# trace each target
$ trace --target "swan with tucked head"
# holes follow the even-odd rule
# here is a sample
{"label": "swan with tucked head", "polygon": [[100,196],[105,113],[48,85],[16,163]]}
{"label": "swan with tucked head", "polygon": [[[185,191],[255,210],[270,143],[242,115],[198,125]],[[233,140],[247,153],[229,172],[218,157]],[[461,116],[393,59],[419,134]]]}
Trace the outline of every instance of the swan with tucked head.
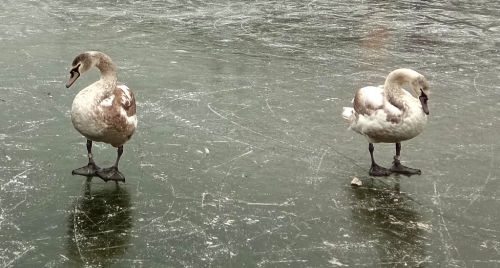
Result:
{"label": "swan with tucked head", "polygon": [[[429,112],[427,103],[430,92],[429,85],[425,77],[417,72],[410,69],[397,69],[389,74],[383,86],[375,87],[371,86],[362,88],[358,90],[353,100],[354,108],[349,107],[345,107],[342,116],[349,121],[351,129],[360,134],[365,136],[369,143],[369,150],[372,162],[369,174],[373,176],[386,176],[392,173],[397,173],[409,175],[416,174],[422,174],[420,170],[406,167],[400,164],[400,160],[401,142],[414,138],[422,132],[426,125]],[[396,143],[396,153],[392,167],[389,169],[384,168],[376,164],[373,156],[374,148],[373,143],[381,143]],[[402,88],[407,82],[418,98],[416,98],[407,91]]]}
{"label": "swan with tucked head", "polygon": [[[104,180],[125,181],[125,177],[118,169],[118,163],[123,152],[123,145],[132,137],[137,125],[136,105],[134,93],[126,86],[122,84],[117,84],[117,77],[116,68],[111,58],[101,52],[95,51],[90,51],[78,55],[73,61],[70,73],[70,78],[66,86],[68,88],[82,75],[93,67],[97,67],[101,71],[101,76],[99,80],[81,90],[76,96],[72,104],[71,115],[72,122],[76,130],[87,138],[87,149],[89,162],[87,166],[73,170],[72,174],[87,176],[98,176]],[[93,141],[106,143],[118,148],[118,155],[115,164],[108,168],[101,169],[95,164],[91,150]]]}

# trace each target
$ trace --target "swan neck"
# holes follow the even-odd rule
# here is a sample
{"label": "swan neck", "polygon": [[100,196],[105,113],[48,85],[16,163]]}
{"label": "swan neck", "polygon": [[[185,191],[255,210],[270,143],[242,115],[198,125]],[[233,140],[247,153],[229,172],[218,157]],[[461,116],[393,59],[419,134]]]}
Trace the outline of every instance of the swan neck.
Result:
{"label": "swan neck", "polygon": [[387,84],[387,82],[384,86],[384,91],[387,97],[388,96],[390,98],[394,98],[402,95],[403,94],[402,87],[398,85],[391,84]]}
{"label": "swan neck", "polygon": [[113,90],[116,85],[117,81],[117,74],[116,67],[112,60],[107,55],[100,53],[99,54],[97,60],[94,65],[100,70],[101,74],[100,81],[104,86],[107,89]]}
{"label": "swan neck", "polygon": [[411,74],[408,72],[411,70],[402,69],[398,69],[398,70],[391,72],[386,79],[384,86],[384,91],[389,98],[402,96],[404,92],[403,92],[402,88],[405,83],[407,83],[411,82],[412,78]]}
{"label": "swan neck", "polygon": [[390,73],[385,82],[384,87],[384,92],[386,96],[388,102],[401,110],[405,109],[404,103],[401,101],[405,98],[405,94],[402,88],[404,84],[410,82],[411,77],[409,75],[407,71],[399,69]]}

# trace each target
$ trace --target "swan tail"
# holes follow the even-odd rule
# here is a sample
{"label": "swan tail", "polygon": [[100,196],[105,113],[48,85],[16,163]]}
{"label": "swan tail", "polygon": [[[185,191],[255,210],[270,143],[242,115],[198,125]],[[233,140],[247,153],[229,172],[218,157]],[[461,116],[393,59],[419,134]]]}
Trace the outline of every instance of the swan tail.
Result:
{"label": "swan tail", "polygon": [[341,115],[342,115],[343,118],[349,121],[349,128],[347,129],[351,129],[352,127],[353,122],[355,117],[354,115],[355,111],[354,108],[350,107],[343,107],[343,111]]}

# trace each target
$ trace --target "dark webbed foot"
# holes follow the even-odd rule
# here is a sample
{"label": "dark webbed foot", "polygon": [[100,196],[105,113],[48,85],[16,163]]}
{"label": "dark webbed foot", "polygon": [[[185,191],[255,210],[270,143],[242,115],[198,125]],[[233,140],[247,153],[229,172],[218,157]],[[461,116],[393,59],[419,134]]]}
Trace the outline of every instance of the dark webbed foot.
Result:
{"label": "dark webbed foot", "polygon": [[390,169],[392,172],[407,175],[414,175],[416,174],[421,175],[421,170],[417,169],[410,168],[402,165],[398,159],[394,159],[392,167]]}
{"label": "dark webbed foot", "polygon": [[388,176],[393,173],[392,172],[392,171],[386,168],[380,166],[376,164],[372,164],[372,165],[369,171],[369,175],[374,176]]}
{"label": "dark webbed foot", "polygon": [[88,165],[80,168],[78,168],[72,171],[72,175],[80,175],[89,177],[96,176],[97,171],[101,170],[100,169],[95,163],[89,163]]}
{"label": "dark webbed foot", "polygon": [[113,166],[112,167],[100,169],[100,170],[96,172],[97,177],[98,176],[106,182],[110,180],[117,181],[117,182],[120,181],[125,182],[125,178],[123,174],[119,171],[117,167]]}

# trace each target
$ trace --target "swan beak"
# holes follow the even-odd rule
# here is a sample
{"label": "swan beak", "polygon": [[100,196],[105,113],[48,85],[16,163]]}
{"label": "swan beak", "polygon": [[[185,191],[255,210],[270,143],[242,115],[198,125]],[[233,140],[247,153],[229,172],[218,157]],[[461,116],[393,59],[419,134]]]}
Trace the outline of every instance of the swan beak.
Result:
{"label": "swan beak", "polygon": [[423,111],[424,111],[424,113],[428,115],[429,113],[428,105],[427,104],[428,98],[425,94],[420,96],[419,95],[419,99],[421,103]]}
{"label": "swan beak", "polygon": [[77,80],[80,75],[80,73],[75,71],[76,72],[71,72],[71,76],[66,86],[66,88],[68,88]]}

